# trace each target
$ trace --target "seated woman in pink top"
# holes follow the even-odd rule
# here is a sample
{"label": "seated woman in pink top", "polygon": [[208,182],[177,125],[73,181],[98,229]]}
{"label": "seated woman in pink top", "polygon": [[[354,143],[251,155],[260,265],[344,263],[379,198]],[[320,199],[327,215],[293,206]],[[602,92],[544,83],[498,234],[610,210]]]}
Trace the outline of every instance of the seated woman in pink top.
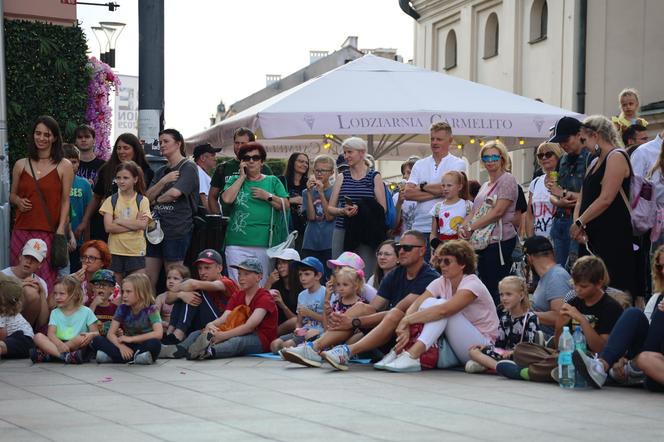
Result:
{"label": "seated woman in pink top", "polygon": [[[443,334],[460,362],[464,364],[469,360],[469,349],[474,346],[492,344],[496,339],[499,323],[494,302],[487,288],[475,274],[477,258],[475,253],[467,241],[460,240],[452,240],[440,246],[436,252],[439,260],[442,276],[430,283],[426,290],[409,308],[397,328],[396,360],[382,364],[384,369],[397,372],[420,371],[420,358]],[[421,334],[410,348],[405,348],[410,340],[410,328],[411,324],[424,324]]]}

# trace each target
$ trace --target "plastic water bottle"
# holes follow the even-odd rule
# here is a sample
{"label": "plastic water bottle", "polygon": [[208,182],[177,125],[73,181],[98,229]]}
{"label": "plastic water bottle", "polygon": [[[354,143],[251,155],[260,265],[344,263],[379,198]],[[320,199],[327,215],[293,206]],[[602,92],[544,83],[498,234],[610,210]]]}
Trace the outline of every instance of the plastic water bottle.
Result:
{"label": "plastic water bottle", "polygon": [[[573,337],[574,342],[575,350],[579,350],[586,354],[587,348],[586,340],[580,325],[577,325],[574,332]],[[575,388],[587,388],[587,382],[583,376],[576,376],[575,383]]]}
{"label": "plastic water bottle", "polygon": [[574,350],[574,341],[569,329],[569,327],[565,326],[559,339],[558,348],[559,353],[558,362],[558,368],[559,384],[561,388],[574,388],[575,384],[575,372],[572,359],[572,353]]}

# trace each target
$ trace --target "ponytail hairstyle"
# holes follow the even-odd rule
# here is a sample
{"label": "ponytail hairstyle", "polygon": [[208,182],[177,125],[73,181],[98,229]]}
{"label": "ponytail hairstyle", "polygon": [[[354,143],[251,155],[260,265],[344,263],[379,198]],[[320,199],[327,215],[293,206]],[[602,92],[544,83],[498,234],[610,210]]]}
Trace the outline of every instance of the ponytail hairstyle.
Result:
{"label": "ponytail hairstyle", "polygon": [[507,276],[500,281],[498,286],[500,291],[505,287],[510,287],[516,292],[520,293],[522,296],[520,303],[520,305],[524,312],[530,311],[530,302],[528,292],[527,282],[524,278],[516,276]]}
{"label": "ponytail hairstyle", "polygon": [[452,170],[447,172],[443,175],[443,179],[446,176],[451,176],[455,178],[457,184],[461,184],[461,189],[459,193],[459,197],[464,200],[470,200],[468,181],[466,174],[464,172],[456,171]]}

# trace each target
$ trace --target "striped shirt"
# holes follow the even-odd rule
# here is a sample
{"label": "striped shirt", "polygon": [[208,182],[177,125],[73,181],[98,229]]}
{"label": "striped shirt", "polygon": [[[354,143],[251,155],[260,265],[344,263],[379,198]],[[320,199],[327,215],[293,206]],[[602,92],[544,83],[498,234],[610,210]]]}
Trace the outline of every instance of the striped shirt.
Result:
{"label": "striped shirt", "polygon": [[[343,182],[340,189],[337,207],[342,208],[344,207],[344,197],[347,197],[351,199],[356,203],[363,198],[375,198],[374,183],[374,178],[377,173],[374,169],[369,169],[366,175],[358,181],[352,178],[350,170],[345,170],[343,173]],[[336,218],[335,228],[341,229],[345,229],[345,225],[346,217],[340,216]]]}

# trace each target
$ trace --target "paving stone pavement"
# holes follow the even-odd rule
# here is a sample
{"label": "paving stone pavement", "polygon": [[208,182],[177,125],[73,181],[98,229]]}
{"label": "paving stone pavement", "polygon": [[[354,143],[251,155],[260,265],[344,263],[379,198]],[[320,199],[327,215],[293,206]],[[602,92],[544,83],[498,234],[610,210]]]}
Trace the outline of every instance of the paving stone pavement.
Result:
{"label": "paving stone pavement", "polygon": [[275,360],[246,357],[212,361],[159,360],[154,366],[96,365],[67,366],[55,363],[35,365],[25,361],[0,361],[0,441],[7,441],[175,441],[312,441],[484,441],[651,441],[664,440],[664,396],[637,389],[607,388],[602,390],[566,391],[554,385],[512,381],[489,375],[470,375],[453,371],[433,371],[411,374],[396,374],[377,371],[368,366],[354,366],[347,372],[305,368]]}

